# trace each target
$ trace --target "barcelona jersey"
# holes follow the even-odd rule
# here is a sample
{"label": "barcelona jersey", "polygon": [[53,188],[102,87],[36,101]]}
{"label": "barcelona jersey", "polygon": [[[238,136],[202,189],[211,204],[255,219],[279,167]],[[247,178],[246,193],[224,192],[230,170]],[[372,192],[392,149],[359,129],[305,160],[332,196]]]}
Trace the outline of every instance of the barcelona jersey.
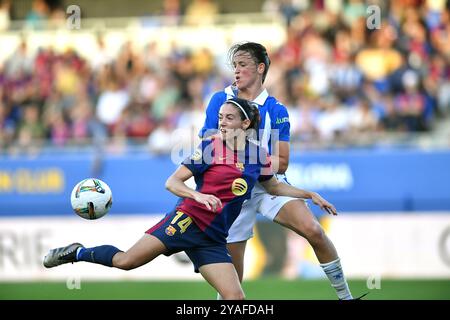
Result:
{"label": "barcelona jersey", "polygon": [[189,157],[183,163],[193,174],[197,186],[196,191],[206,194],[214,195],[222,201],[222,207],[213,212],[204,205],[189,198],[181,198],[176,206],[176,210],[180,211],[191,217],[195,224],[212,239],[221,243],[226,243],[226,238],[230,227],[240,213],[243,202],[251,197],[251,192],[256,182],[270,179],[273,175],[270,160],[265,149],[252,142],[247,141],[244,149],[237,151],[229,149],[221,138],[216,135],[202,141],[198,149]]}

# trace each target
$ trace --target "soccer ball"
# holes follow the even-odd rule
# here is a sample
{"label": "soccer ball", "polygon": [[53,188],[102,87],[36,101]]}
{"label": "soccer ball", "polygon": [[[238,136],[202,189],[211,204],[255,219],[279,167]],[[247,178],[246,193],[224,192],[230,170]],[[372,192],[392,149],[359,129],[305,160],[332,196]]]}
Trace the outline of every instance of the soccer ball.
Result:
{"label": "soccer ball", "polygon": [[92,178],[81,180],[73,189],[71,195],[71,205],[76,214],[85,219],[99,219],[108,213],[112,205],[112,193],[108,185],[104,182],[98,179]]}

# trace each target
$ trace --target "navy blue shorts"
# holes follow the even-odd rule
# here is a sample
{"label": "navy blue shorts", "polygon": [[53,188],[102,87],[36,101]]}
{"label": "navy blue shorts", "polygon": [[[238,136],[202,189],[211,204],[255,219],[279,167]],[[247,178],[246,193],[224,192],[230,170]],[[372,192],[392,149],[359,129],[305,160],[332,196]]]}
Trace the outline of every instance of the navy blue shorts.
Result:
{"label": "navy blue shorts", "polygon": [[174,211],[168,214],[158,223],[145,232],[158,238],[166,247],[169,251],[164,254],[168,256],[181,251],[185,251],[188,256],[193,263],[195,272],[199,272],[198,268],[204,265],[215,263],[231,263],[232,261],[225,244],[220,243],[211,239],[203,232],[202,232],[189,216],[182,212]]}

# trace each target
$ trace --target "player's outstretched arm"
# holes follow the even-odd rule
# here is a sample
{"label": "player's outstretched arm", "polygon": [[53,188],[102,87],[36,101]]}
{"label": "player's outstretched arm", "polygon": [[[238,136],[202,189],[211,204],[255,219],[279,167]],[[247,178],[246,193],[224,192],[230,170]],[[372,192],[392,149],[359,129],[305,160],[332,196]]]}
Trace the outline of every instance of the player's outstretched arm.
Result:
{"label": "player's outstretched arm", "polygon": [[193,173],[186,167],[182,165],[167,179],[165,186],[167,190],[168,190],[177,196],[184,198],[190,198],[198,202],[203,204],[210,210],[214,212],[222,206],[221,200],[213,195],[205,194],[199,192],[189,187],[185,184],[185,181],[192,177]]}
{"label": "player's outstretched arm", "polygon": [[310,191],[300,189],[285,183],[279,182],[274,176],[271,179],[261,182],[262,186],[266,189],[267,192],[273,195],[280,196],[285,196],[297,198],[310,199],[323,210],[327,211],[330,214],[337,215],[336,207],[330,203],[319,195],[318,193]]}

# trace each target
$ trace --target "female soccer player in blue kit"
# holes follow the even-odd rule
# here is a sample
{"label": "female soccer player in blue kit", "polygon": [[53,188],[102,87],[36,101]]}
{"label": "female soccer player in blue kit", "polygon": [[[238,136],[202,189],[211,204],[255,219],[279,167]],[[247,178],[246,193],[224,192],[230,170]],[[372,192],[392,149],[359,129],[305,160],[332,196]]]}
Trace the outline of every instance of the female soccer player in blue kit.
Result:
{"label": "female soccer player in blue kit", "polygon": [[[215,93],[207,106],[205,123],[199,135],[203,138],[215,133],[219,125],[218,110],[225,100],[235,97],[244,98],[258,105],[261,119],[258,139],[262,147],[266,148],[271,156],[272,166],[278,180],[283,182],[288,183],[285,173],[289,162],[289,147],[290,131],[289,116],[286,108],[275,98],[269,95],[263,85],[270,65],[270,60],[266,50],[261,44],[250,42],[234,45],[229,51],[229,58],[234,70],[234,83],[222,91]],[[256,221],[256,214],[259,212],[269,219],[292,230],[307,240],[312,247],[324,271],[340,299],[353,299],[342,269],[336,249],[304,201],[295,197],[288,197],[282,196],[274,197],[263,189],[260,185],[256,184],[252,192],[251,199],[244,203],[241,213],[229,230],[228,243],[228,248],[240,279],[242,281],[244,266],[244,255],[247,240],[253,236],[253,227]]]}
{"label": "female soccer player in blue kit", "polygon": [[[126,270],[134,269],[151,261],[161,254],[168,255],[184,250],[193,263],[195,268],[219,293],[225,299],[241,299],[245,297],[237,274],[226,247],[226,239],[230,226],[239,214],[244,201],[249,198],[254,185],[258,180],[272,195],[282,195],[310,199],[323,209],[336,213],[335,207],[322,198],[317,193],[305,191],[279,182],[274,178],[269,158],[265,150],[250,142],[246,135],[249,130],[259,128],[259,113],[257,108],[244,99],[233,98],[224,102],[218,113],[220,133],[202,141],[201,146],[166,180],[166,188],[180,198],[174,210],[169,213],[158,223],[147,231],[141,239],[127,251],[123,252],[114,246],[106,245],[89,248],[77,243],[60,248],[53,249],[45,256],[43,264],[48,268],[71,262],[85,261]],[[194,175],[197,185],[196,190],[189,188],[184,182]]]}

